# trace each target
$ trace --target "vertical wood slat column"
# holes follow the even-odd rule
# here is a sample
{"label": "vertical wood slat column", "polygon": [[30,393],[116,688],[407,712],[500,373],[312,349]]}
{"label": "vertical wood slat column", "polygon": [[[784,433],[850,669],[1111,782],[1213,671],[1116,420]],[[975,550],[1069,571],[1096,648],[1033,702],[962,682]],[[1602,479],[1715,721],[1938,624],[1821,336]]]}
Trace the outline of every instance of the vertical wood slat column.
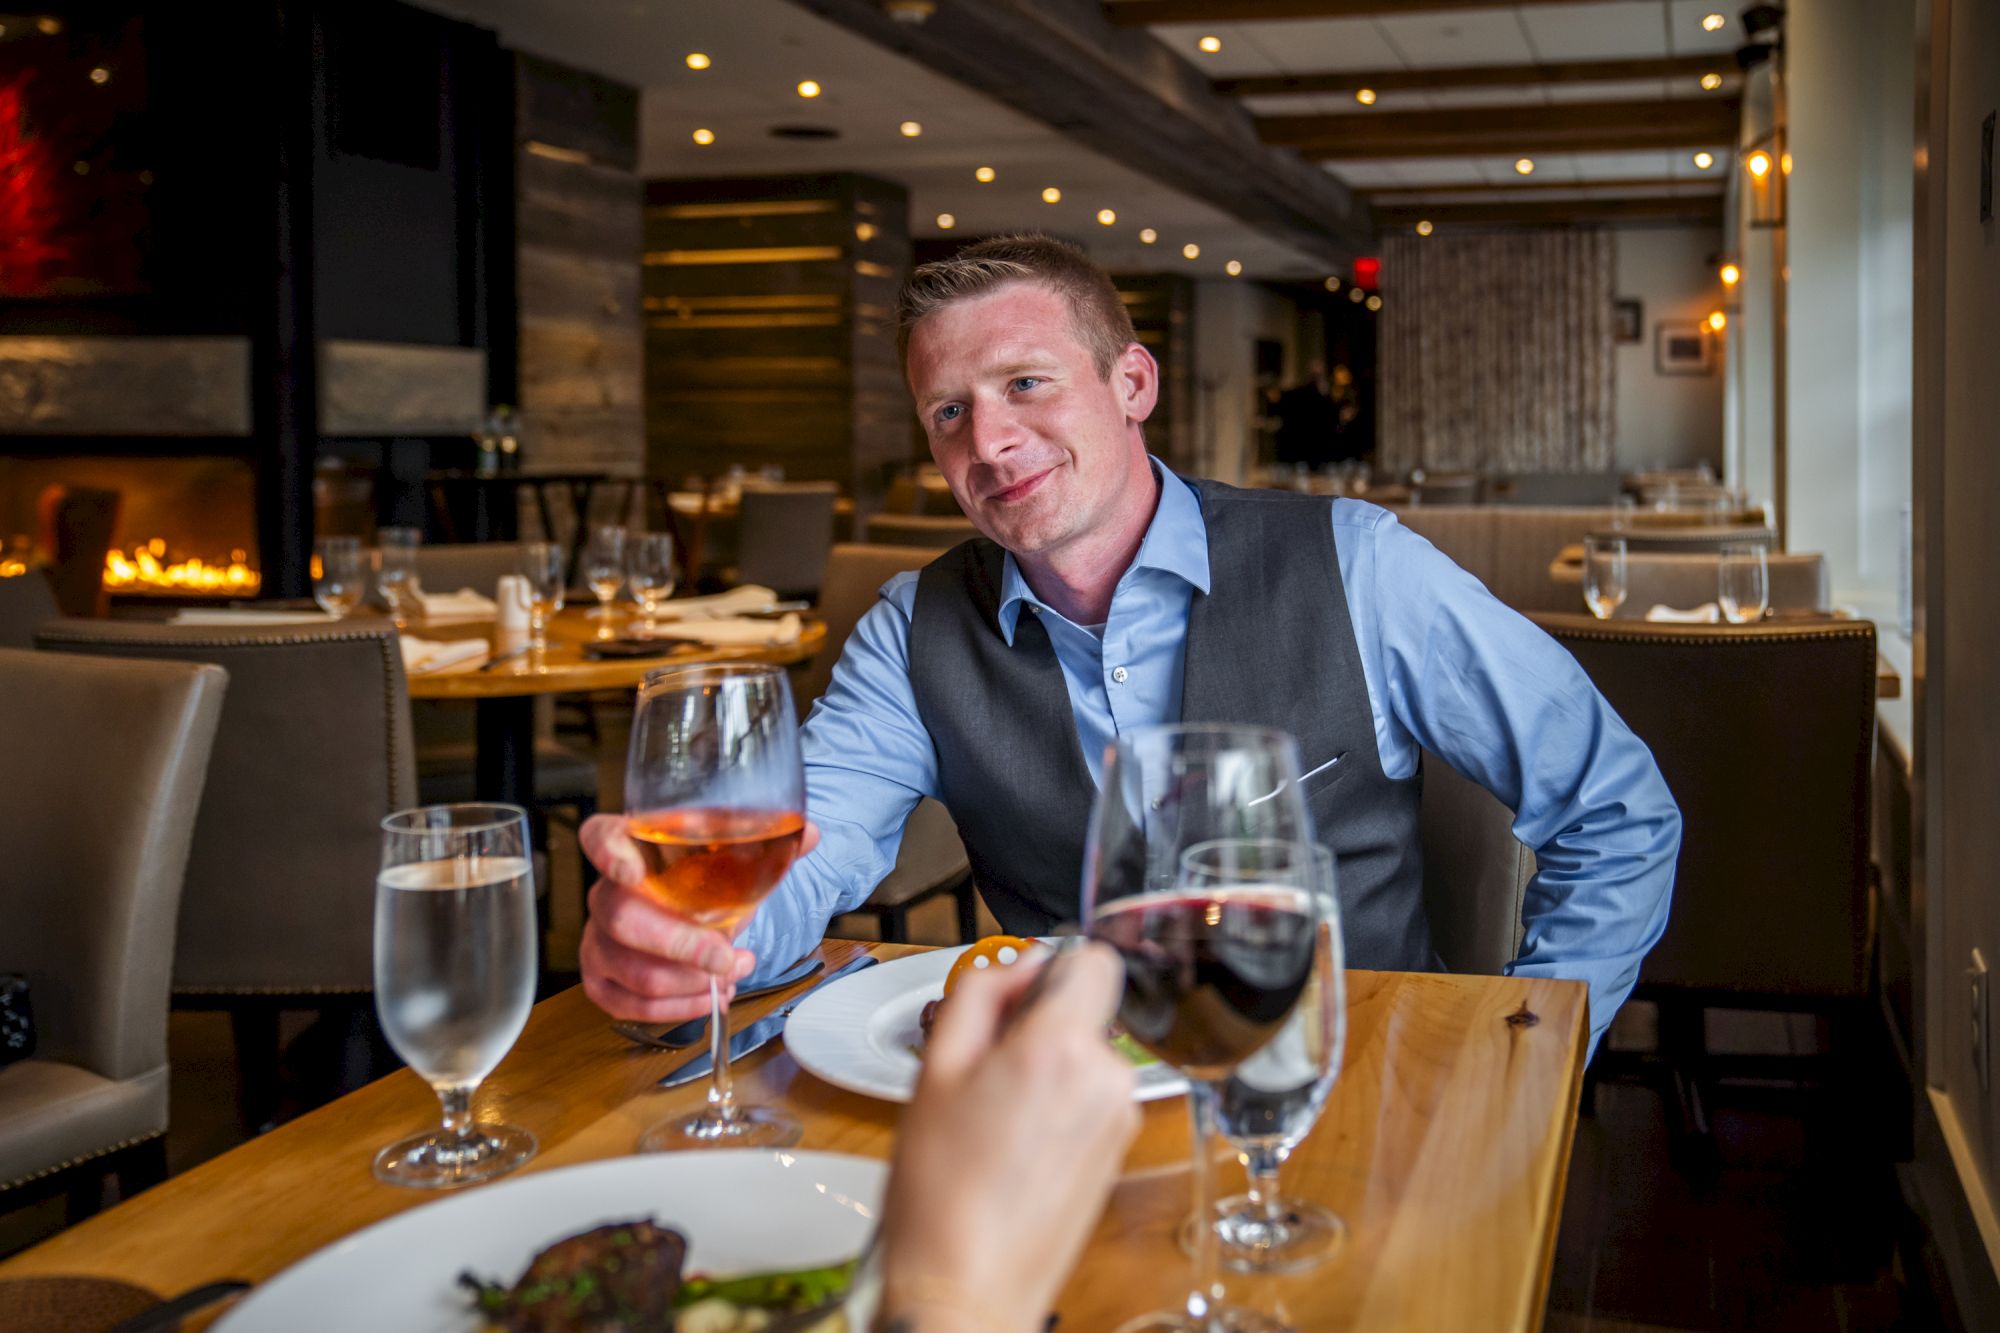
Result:
{"label": "vertical wood slat column", "polygon": [[907,194],[901,185],[847,173],[777,178],[649,181],[646,187],[644,278],[646,401],[649,475],[668,478],[777,464],[793,479],[833,479],[866,496],[881,489],[885,465],[910,458],[910,409],[895,351],[894,298],[911,265]]}
{"label": "vertical wood slat column", "polygon": [[1178,274],[1114,274],[1115,283],[1133,323],[1140,342],[1154,356],[1162,371],[1159,402],[1144,428],[1148,450],[1174,468],[1185,471],[1195,466],[1192,317],[1194,280]]}

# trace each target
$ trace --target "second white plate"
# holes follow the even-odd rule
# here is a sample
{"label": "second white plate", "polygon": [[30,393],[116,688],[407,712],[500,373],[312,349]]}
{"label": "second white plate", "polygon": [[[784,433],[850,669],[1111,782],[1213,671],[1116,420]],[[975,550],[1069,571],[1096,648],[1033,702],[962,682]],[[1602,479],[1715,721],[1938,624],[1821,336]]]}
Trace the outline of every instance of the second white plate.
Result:
{"label": "second white plate", "polygon": [[[950,966],[964,950],[960,947],[907,956],[864,970],[813,992],[788,1018],[784,1031],[785,1046],[800,1066],[831,1085],[896,1103],[910,1101],[921,1067],[921,1011],[926,1003],[939,998]],[[1140,1068],[1135,1097],[1144,1102],[1185,1092],[1187,1080],[1170,1065],[1154,1063]]]}

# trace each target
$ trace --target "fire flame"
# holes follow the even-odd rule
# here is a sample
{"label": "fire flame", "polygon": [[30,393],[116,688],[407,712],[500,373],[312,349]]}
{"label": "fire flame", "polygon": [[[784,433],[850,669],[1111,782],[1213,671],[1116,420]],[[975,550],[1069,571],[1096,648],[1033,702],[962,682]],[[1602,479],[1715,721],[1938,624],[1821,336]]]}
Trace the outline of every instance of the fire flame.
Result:
{"label": "fire flame", "polygon": [[103,584],[107,589],[235,594],[255,594],[262,583],[258,571],[248,565],[245,550],[232,550],[228,564],[209,563],[197,557],[166,563],[166,543],[157,537],[128,554],[113,549],[106,556]]}

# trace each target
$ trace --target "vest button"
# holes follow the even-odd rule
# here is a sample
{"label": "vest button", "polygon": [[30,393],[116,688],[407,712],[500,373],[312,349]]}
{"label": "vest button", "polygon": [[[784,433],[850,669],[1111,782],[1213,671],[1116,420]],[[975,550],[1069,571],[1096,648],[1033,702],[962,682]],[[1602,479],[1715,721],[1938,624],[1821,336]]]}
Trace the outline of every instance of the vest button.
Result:
{"label": "vest button", "polygon": [[1127,668],[1122,665],[1113,669],[1111,673],[1111,677],[1114,683],[1121,684],[1125,683],[1129,674]]}

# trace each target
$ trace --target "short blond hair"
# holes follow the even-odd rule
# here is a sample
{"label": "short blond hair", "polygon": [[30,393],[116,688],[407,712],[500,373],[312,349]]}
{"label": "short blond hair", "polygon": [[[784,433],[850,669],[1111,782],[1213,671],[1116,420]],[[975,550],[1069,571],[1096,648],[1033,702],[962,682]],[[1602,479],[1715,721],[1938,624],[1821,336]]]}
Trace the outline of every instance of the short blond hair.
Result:
{"label": "short blond hair", "polygon": [[1137,338],[1131,318],[1109,275],[1076,246],[1040,233],[1021,233],[994,237],[968,246],[948,258],[919,266],[902,288],[898,303],[898,358],[906,363],[908,343],[916,324],[946,305],[986,293],[1010,282],[1031,282],[1045,287],[1063,299],[1069,308],[1074,336],[1089,351],[1100,378],[1108,380],[1118,358]]}

